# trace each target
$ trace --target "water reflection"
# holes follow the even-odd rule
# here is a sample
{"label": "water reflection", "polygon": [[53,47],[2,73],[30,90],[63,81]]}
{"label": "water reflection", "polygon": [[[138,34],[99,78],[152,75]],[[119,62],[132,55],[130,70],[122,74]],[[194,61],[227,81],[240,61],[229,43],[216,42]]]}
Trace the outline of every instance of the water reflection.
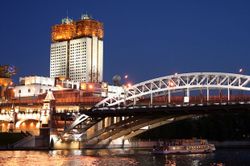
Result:
{"label": "water reflection", "polygon": [[168,166],[171,162],[176,164],[178,166],[190,166],[211,165],[211,163],[219,162],[224,163],[228,166],[233,165],[250,165],[250,150],[219,150],[215,153],[207,154],[201,154],[179,155],[152,155],[150,150],[142,150],[120,149],[112,150],[98,149],[96,150],[64,150],[42,151],[0,151],[0,165],[13,166],[25,165],[40,166],[68,166],[66,165],[75,166],[81,165],[86,166],[129,166],[138,165],[147,166],[154,165],[159,166],[164,165]]}

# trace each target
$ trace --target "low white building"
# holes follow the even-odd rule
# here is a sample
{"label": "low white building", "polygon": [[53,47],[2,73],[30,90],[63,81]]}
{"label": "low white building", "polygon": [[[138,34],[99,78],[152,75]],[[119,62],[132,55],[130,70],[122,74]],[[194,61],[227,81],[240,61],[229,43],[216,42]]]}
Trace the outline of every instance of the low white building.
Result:
{"label": "low white building", "polygon": [[115,95],[120,94],[121,96],[125,94],[124,93],[125,90],[123,86],[119,86],[109,85],[107,87],[107,91],[103,91],[101,95],[103,97],[111,97]]}
{"label": "low white building", "polygon": [[37,96],[40,94],[46,93],[48,91],[57,89],[56,88],[55,83],[55,79],[53,78],[37,76],[28,76],[26,77],[20,77],[19,81],[19,85],[15,86],[13,90],[14,90],[14,94],[15,98],[24,97],[28,97]]}
{"label": "low white building", "polygon": [[[69,89],[82,90],[87,90],[82,88],[81,86],[80,88],[81,82],[76,81],[72,80],[56,80],[56,78],[43,77],[39,76],[28,76],[26,77],[20,77],[19,81],[19,85],[16,85],[13,90],[14,92],[14,96],[15,98],[26,97],[34,97],[47,92],[48,91],[57,91]],[[102,97],[109,97],[117,94],[124,95],[124,90],[125,90],[123,86],[119,86],[109,85],[106,83],[101,83],[99,88],[98,89],[98,90]],[[86,86],[89,85],[90,87],[90,84],[92,88],[96,88],[93,86],[98,83],[82,83]],[[90,90],[91,93],[94,90]]]}
{"label": "low white building", "polygon": [[28,97],[37,96],[41,94],[45,93],[48,91],[56,91],[70,89],[74,89],[79,90],[80,88],[80,82],[72,80],[62,80],[54,78],[38,76],[28,76],[26,77],[20,77],[19,80],[19,84],[15,86],[13,90],[14,92],[14,96],[15,98],[24,97]]}

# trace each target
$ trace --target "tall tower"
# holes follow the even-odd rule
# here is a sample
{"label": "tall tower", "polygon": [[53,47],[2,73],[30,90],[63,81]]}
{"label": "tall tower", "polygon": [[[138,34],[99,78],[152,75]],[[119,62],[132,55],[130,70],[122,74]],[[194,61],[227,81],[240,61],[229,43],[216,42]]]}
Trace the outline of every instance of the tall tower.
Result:
{"label": "tall tower", "polygon": [[102,82],[103,78],[103,38],[104,32],[102,23],[93,19],[87,15],[82,15],[81,19],[77,21],[67,18],[63,19],[61,24],[53,26],[51,36],[52,41],[50,55],[50,77],[66,77],[76,81],[89,82]]}

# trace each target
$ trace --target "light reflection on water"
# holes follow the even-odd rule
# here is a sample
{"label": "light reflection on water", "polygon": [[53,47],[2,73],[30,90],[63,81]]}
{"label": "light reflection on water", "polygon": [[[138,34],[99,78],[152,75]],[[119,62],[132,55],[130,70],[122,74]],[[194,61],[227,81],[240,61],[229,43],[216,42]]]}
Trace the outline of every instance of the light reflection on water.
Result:
{"label": "light reflection on water", "polygon": [[86,166],[132,166],[136,165],[149,166],[153,165],[158,166],[165,165],[170,160],[175,161],[177,166],[192,166],[209,165],[215,162],[221,162],[228,166],[233,165],[250,165],[250,150],[235,149],[233,150],[218,150],[214,153],[208,154],[201,154],[179,155],[152,155],[149,150],[118,149],[112,150],[99,149],[97,150],[64,150],[42,151],[0,151],[0,165],[13,166],[25,165],[38,166],[68,166],[66,165],[74,166],[79,166],[77,165]]}
{"label": "light reflection on water", "polygon": [[119,156],[114,156],[117,154],[113,154],[108,150],[88,150],[84,151],[78,150],[70,150],[72,151],[64,150],[57,150],[52,151],[0,151],[0,165],[13,166],[25,165],[38,166],[46,165],[47,166],[65,166],[69,165],[76,166],[80,165],[85,166],[103,166],[108,165],[106,166],[129,165],[138,165],[137,161],[136,160],[132,158]]}

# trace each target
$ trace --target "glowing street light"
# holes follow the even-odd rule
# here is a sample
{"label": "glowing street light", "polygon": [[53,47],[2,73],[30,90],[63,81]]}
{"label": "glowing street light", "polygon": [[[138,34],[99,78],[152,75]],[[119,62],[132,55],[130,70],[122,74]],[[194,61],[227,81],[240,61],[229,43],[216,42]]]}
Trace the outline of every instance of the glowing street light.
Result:
{"label": "glowing street light", "polygon": [[94,88],[92,84],[89,84],[88,87],[91,91],[93,88]]}
{"label": "glowing street light", "polygon": [[243,68],[240,68],[239,71],[239,73],[243,73]]}
{"label": "glowing street light", "polygon": [[87,88],[87,87],[86,83],[81,83],[81,88],[82,90],[86,90]]}

